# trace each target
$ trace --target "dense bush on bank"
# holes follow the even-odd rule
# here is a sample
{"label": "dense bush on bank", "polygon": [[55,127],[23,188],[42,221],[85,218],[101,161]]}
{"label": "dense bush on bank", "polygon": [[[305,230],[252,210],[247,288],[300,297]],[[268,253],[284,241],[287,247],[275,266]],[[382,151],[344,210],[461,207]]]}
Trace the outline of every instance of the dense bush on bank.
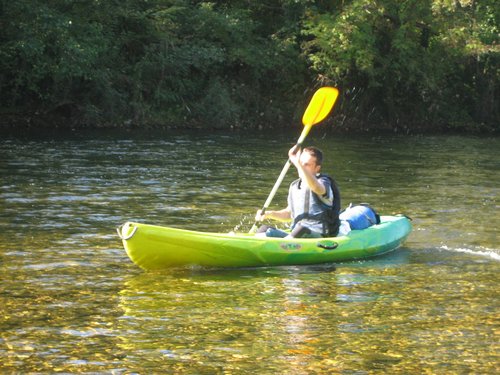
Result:
{"label": "dense bush on bank", "polygon": [[341,88],[342,96],[336,108],[336,126],[348,130],[394,129],[407,132],[418,124],[420,130],[446,130],[477,131],[498,130],[500,122],[498,103],[500,82],[499,11],[494,0],[427,1],[365,0],[341,1],[284,0],[244,1],[132,0],[120,1],[19,0],[14,2],[2,2],[0,10],[0,123],[37,126],[135,126],[161,127],[178,125],[196,127],[234,128],[277,127],[298,121],[313,90],[322,85],[333,85]]}

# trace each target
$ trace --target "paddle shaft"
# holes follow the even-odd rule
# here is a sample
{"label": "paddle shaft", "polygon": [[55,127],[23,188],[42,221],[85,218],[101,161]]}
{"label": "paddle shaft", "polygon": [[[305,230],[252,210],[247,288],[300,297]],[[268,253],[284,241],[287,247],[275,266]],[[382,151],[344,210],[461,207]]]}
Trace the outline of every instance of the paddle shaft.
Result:
{"label": "paddle shaft", "polygon": [[[285,177],[288,170],[292,164],[290,160],[288,159],[283,168],[281,172],[261,210],[261,214],[264,215],[267,209],[271,203],[276,193]],[[306,125],[303,130],[296,144],[296,148],[301,146],[308,133],[312,126],[313,125]],[[256,221],[250,230],[250,233],[255,233],[257,226],[260,223]]]}

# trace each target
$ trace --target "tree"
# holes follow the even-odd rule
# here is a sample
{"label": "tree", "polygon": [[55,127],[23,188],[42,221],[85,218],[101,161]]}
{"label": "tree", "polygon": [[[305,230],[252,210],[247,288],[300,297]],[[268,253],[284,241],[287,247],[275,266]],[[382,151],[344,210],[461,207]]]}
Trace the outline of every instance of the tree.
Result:
{"label": "tree", "polygon": [[110,1],[19,0],[0,4],[0,118],[4,120],[12,113],[30,119],[43,118],[77,126],[95,126],[106,125],[226,127],[268,127],[285,124],[299,117],[306,91],[327,84],[340,87],[345,99],[338,106],[337,113],[348,119],[343,125],[357,129],[390,129],[408,131],[412,128],[483,130],[499,128],[499,8],[494,0],[265,0],[261,1],[139,0]]}
{"label": "tree", "polygon": [[[498,71],[493,67],[498,66],[498,7],[483,5],[480,12],[475,1],[436,1],[354,0],[343,4],[334,11],[328,11],[318,8],[308,14],[305,23],[305,32],[309,39],[303,46],[312,68],[321,79],[343,86],[346,93],[357,93],[351,97],[351,105],[344,109],[348,113],[364,113],[360,121],[370,127],[383,122],[395,129],[424,123],[458,127],[484,120],[486,112],[489,124],[494,124],[498,116],[498,106],[495,100],[498,95]],[[478,111],[480,103],[489,103],[486,110]]]}

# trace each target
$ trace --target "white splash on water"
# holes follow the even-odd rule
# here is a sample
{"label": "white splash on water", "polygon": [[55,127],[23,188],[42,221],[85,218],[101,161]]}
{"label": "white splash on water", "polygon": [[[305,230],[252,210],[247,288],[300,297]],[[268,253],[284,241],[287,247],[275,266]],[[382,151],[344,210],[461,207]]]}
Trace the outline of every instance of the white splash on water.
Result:
{"label": "white splash on water", "polygon": [[484,250],[475,250],[464,248],[449,248],[448,246],[444,245],[440,247],[443,250],[466,253],[473,255],[488,257],[495,260],[500,261],[500,254],[495,251],[491,249],[484,248]]}

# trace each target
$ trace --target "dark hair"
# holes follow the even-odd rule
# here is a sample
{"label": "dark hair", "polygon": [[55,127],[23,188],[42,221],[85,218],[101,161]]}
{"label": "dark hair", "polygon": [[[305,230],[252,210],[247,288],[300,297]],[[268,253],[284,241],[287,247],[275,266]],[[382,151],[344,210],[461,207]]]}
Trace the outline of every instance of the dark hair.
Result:
{"label": "dark hair", "polygon": [[303,152],[307,152],[314,157],[315,157],[316,161],[316,164],[321,166],[323,161],[323,154],[321,150],[315,147],[311,146],[303,149]]}

